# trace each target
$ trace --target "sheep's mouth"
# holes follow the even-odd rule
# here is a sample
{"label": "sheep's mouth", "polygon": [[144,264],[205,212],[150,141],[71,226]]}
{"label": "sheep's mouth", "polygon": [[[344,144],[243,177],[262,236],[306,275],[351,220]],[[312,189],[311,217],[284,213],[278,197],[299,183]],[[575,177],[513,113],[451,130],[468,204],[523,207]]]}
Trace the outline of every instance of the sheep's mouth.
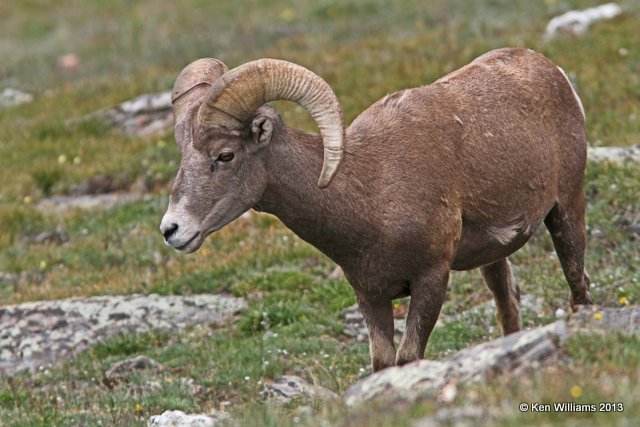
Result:
{"label": "sheep's mouth", "polygon": [[196,232],[188,241],[183,244],[179,246],[175,246],[174,249],[180,252],[187,253],[191,253],[196,251],[201,245],[202,239],[198,240],[202,233]]}

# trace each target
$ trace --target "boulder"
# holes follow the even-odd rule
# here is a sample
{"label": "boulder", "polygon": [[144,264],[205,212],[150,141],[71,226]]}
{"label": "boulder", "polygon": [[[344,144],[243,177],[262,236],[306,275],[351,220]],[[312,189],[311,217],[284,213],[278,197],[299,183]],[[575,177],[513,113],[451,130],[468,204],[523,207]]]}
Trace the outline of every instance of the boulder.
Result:
{"label": "boulder", "polygon": [[33,101],[33,95],[13,88],[5,88],[0,94],[0,107],[10,107],[15,106]]}
{"label": "boulder", "polygon": [[620,164],[636,164],[640,165],[640,144],[628,147],[588,147],[588,160],[596,162],[608,162]]}
{"label": "boulder", "polygon": [[33,370],[86,350],[100,341],[124,333],[144,333],[156,330],[175,332],[193,324],[222,324],[230,320],[234,314],[245,307],[244,299],[221,295],[167,296],[134,294],[126,296],[106,296],[23,303],[25,304],[0,307],[0,373],[10,374],[25,369]]}
{"label": "boulder", "polygon": [[150,200],[152,196],[137,192],[118,192],[112,193],[92,195],[68,196],[53,196],[42,200],[36,205],[40,211],[50,213],[52,212],[59,213],[65,212],[73,209],[92,210],[108,209],[122,204],[135,202],[143,200]]}
{"label": "boulder", "polygon": [[91,113],[87,115],[67,121],[67,125],[72,125],[89,120],[100,120],[108,122],[111,126],[129,135],[140,136],[144,137],[164,134],[170,131],[173,125],[173,114],[171,100],[171,91],[141,95],[110,108]]}
{"label": "boulder", "polygon": [[[486,319],[487,330],[491,329],[490,322],[495,318],[496,314],[495,301],[491,299],[470,309],[453,315],[447,315],[441,314],[435,328],[441,327],[452,322],[469,322],[474,321],[478,318],[482,318]],[[348,336],[355,337],[357,341],[363,342],[368,340],[368,331],[363,317],[359,310],[357,305],[353,305],[341,311],[340,315],[344,320],[344,328],[343,333]],[[524,295],[520,303],[521,315],[532,317],[540,317],[545,315],[544,310],[544,301],[531,295]],[[394,318],[394,332],[396,341],[400,341],[405,329],[405,318]]]}
{"label": "boulder", "polygon": [[540,366],[561,356],[563,346],[569,338],[577,333],[607,333],[640,334],[640,306],[633,306],[622,308],[608,308],[593,306],[585,306],[567,320],[559,320],[548,325],[526,330],[461,350],[450,357],[439,360],[422,360],[400,367],[393,367],[373,374],[350,387],[344,395],[346,405],[356,405],[375,399],[396,402],[412,402],[425,397],[446,399],[445,395],[455,391],[455,384],[476,382],[492,375],[508,373],[517,374],[523,370]]}
{"label": "boulder", "polygon": [[285,404],[293,400],[298,399],[327,400],[338,399],[338,395],[332,391],[323,387],[309,384],[308,382],[299,376],[286,375],[277,378],[271,382],[265,383],[262,393],[265,398],[272,403],[279,404]]}
{"label": "boulder", "polygon": [[115,363],[106,370],[103,375],[103,383],[109,387],[112,387],[116,384],[122,381],[135,372],[148,371],[159,371],[165,368],[161,364],[154,360],[143,355],[132,358],[123,360]]}
{"label": "boulder", "polygon": [[452,382],[462,382],[477,381],[486,375],[513,371],[533,361],[541,361],[555,353],[561,343],[565,342],[568,335],[565,321],[561,320],[543,327],[516,333],[482,344],[462,350],[443,360],[422,360],[400,367],[392,367],[376,373],[350,387],[345,394],[346,405],[358,404],[376,398],[384,398],[392,400],[413,401],[425,396],[436,397],[442,388]]}
{"label": "boulder", "polygon": [[569,11],[550,20],[545,31],[545,39],[551,39],[558,35],[563,33],[577,36],[581,36],[585,34],[590,26],[595,23],[600,21],[613,19],[622,13],[621,7],[615,3],[608,3],[599,6],[580,10]]}
{"label": "boulder", "polygon": [[168,410],[163,413],[164,414],[151,416],[147,421],[147,427],[213,427],[220,424],[222,422],[229,422],[231,419],[227,413],[219,411],[209,415],[195,414],[185,414],[184,412],[177,410]]}

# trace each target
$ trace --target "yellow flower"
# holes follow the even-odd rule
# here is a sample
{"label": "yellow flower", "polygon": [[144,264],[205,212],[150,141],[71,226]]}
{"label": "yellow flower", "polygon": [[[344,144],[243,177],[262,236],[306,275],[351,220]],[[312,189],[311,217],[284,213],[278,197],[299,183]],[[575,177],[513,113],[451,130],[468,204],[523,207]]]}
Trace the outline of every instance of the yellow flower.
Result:
{"label": "yellow flower", "polygon": [[73,159],[73,164],[76,165],[80,164],[81,162],[81,158],[79,156],[75,156]]}
{"label": "yellow flower", "polygon": [[629,304],[628,303],[628,298],[625,296],[623,296],[619,298],[619,303],[623,305]]}
{"label": "yellow flower", "polygon": [[286,8],[281,11],[280,16],[281,19],[286,22],[292,22],[295,18],[295,10],[291,8]]}
{"label": "yellow flower", "polygon": [[47,264],[46,260],[41,260],[39,265],[41,270],[44,270],[47,266]]}
{"label": "yellow flower", "polygon": [[60,154],[57,160],[59,164],[63,164],[66,163],[67,159],[66,155],[62,154]]}
{"label": "yellow flower", "polygon": [[601,320],[603,317],[602,313],[598,312],[596,313],[595,313],[593,317],[597,320]]}
{"label": "yellow flower", "polygon": [[32,199],[30,195],[29,197],[28,195],[23,198],[23,203],[26,204],[30,204],[32,203]]}
{"label": "yellow flower", "polygon": [[577,398],[581,397],[583,393],[583,392],[582,388],[578,385],[575,385],[571,387],[570,394],[571,392],[572,397]]}
{"label": "yellow flower", "polygon": [[135,412],[141,412],[143,408],[142,407],[139,403],[136,403],[135,408]]}

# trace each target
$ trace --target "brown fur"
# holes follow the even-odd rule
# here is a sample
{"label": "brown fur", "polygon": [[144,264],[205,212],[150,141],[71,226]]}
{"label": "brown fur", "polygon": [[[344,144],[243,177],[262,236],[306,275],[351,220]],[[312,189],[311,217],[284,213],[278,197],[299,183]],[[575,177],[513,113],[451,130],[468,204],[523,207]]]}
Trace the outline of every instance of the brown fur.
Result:
{"label": "brown fur", "polygon": [[[253,120],[271,123],[272,129],[248,127],[245,135],[214,134],[193,124],[193,138],[183,131],[178,139],[184,154],[172,195],[172,205],[184,196],[189,199],[184,208],[193,229],[200,233],[183,251],[196,251],[205,236],[252,207],[278,216],[290,229],[334,260],[344,270],[369,328],[373,370],[421,359],[445,296],[450,270],[465,270],[480,267],[486,282],[495,297],[500,325],[505,334],[519,330],[519,291],[513,283],[507,257],[524,245],[542,221],[549,229],[571,290],[571,304],[591,304],[583,261],[585,242],[583,179],[586,157],[584,117],[568,82],[556,66],[542,56],[526,49],[500,49],[488,53],[431,85],[391,94],[368,108],[348,127],[345,158],[330,187],[322,190],[315,184],[323,162],[321,138],[286,127],[274,109],[263,105]],[[392,299],[411,295],[406,331],[396,353],[393,341]],[[237,155],[231,164],[219,164],[217,172],[210,172],[211,159],[230,147]],[[257,142],[259,132],[269,132],[267,142]]]}

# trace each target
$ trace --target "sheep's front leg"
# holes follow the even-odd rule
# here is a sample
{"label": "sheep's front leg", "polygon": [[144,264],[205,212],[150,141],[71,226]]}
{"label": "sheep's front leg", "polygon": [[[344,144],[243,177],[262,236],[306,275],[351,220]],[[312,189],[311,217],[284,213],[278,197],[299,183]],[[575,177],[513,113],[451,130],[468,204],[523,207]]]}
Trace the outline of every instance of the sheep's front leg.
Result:
{"label": "sheep's front leg", "polygon": [[425,276],[411,285],[411,298],[406,321],[406,328],[396,356],[396,365],[402,365],[423,358],[428,339],[438,318],[446,293],[449,275],[449,267],[434,268]]}
{"label": "sheep's front leg", "polygon": [[375,372],[395,365],[394,328],[392,304],[390,299],[381,298],[377,299],[364,296],[358,292],[356,294],[358,305],[367,325],[369,334],[370,350],[373,371]]}

